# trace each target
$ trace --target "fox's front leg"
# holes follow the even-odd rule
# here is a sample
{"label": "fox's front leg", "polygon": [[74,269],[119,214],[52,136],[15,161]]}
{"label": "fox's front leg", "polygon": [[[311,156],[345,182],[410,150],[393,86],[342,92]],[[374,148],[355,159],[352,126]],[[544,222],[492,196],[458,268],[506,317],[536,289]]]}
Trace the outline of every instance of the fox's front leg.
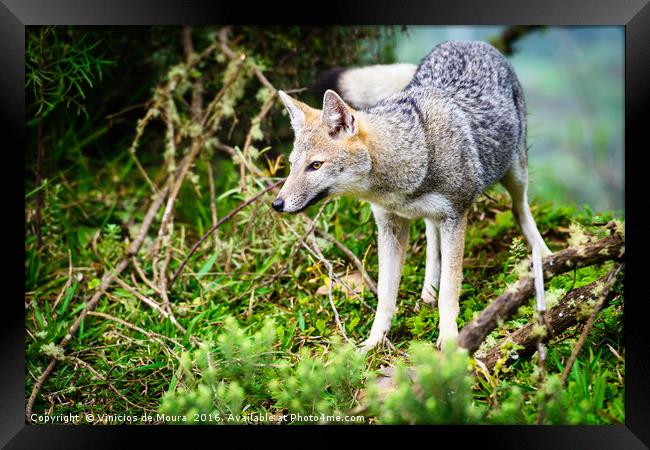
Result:
{"label": "fox's front leg", "polygon": [[373,324],[368,339],[361,344],[363,350],[369,350],[382,341],[385,335],[389,330],[393,316],[396,310],[396,302],[409,234],[409,221],[373,204],[372,209],[378,228],[378,257],[379,261],[378,292],[378,304]]}
{"label": "fox's front leg", "polygon": [[466,228],[467,216],[465,212],[460,218],[449,218],[442,221],[440,225],[441,275],[438,304],[440,317],[439,326],[439,337],[437,342],[438,348],[443,348],[446,342],[455,338],[458,334],[457,318],[459,311],[459,300],[462,278],[462,268]]}

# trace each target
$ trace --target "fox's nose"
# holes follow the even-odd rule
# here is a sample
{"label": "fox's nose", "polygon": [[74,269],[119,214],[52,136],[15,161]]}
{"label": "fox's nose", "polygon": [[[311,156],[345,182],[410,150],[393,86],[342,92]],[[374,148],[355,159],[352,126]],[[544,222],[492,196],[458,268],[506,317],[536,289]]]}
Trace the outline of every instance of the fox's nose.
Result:
{"label": "fox's nose", "polygon": [[282,212],[282,211],[284,208],[284,200],[279,198],[275,200],[274,200],[272,204],[273,209],[277,211],[278,212]]}

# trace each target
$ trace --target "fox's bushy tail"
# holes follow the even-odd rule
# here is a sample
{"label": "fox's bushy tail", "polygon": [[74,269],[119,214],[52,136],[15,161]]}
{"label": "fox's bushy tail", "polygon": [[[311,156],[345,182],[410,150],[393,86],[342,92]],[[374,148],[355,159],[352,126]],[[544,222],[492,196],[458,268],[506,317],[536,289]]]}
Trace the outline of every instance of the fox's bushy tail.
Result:
{"label": "fox's bushy tail", "polygon": [[401,91],[409,84],[415,73],[417,66],[412,64],[400,63],[398,64],[376,65],[363,67],[345,68],[337,68],[329,70],[320,76],[311,89],[315,95],[323,95],[327,89],[332,89],[354,108],[361,109],[374,105],[381,100]]}

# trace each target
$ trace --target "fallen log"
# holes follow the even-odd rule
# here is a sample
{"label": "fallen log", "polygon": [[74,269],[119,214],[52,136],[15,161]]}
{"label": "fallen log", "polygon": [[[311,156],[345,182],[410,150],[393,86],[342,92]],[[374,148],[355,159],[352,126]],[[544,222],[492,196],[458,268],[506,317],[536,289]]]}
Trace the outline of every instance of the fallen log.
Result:
{"label": "fallen log", "polygon": [[[616,269],[598,280],[579,288],[572,290],[563,297],[558,304],[545,313],[545,321],[548,330],[541,337],[543,341],[547,342],[572,326],[585,321],[601,296],[605,295],[604,304],[612,300],[617,294],[614,290],[610,289],[617,276]],[[509,365],[521,358],[527,357],[535,353],[540,331],[535,328],[536,323],[530,323],[502,339],[498,344],[481,355],[475,355],[479,359],[491,373],[499,363]]]}
{"label": "fallen log", "polygon": [[[460,332],[458,338],[459,346],[467,349],[470,354],[474,353],[492,330],[515,314],[517,310],[534,292],[534,279],[530,271],[514,285],[508,289],[485,308],[476,319],[467,324]],[[622,261],[625,253],[623,233],[615,229],[616,225],[611,222],[608,226],[612,231],[611,235],[602,239],[577,247],[572,247],[544,258],[543,263],[544,279],[548,280],[554,276],[574,269],[601,263],[608,260]]]}

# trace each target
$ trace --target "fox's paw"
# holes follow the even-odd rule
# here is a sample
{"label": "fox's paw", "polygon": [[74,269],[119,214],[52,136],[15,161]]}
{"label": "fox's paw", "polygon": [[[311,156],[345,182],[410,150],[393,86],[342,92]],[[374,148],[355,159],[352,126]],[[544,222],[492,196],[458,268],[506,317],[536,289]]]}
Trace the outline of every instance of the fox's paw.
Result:
{"label": "fox's paw", "polygon": [[437,295],[429,290],[425,288],[423,288],[421,295],[421,299],[426,303],[434,307],[437,305]]}
{"label": "fox's paw", "polygon": [[366,353],[378,346],[384,342],[385,334],[381,334],[383,335],[373,337],[372,335],[367,339],[358,345],[357,350],[361,353]]}
{"label": "fox's paw", "polygon": [[457,328],[450,328],[446,330],[441,329],[439,336],[436,343],[438,350],[444,350],[446,346],[448,346],[450,342],[455,342],[458,335],[458,331]]}

